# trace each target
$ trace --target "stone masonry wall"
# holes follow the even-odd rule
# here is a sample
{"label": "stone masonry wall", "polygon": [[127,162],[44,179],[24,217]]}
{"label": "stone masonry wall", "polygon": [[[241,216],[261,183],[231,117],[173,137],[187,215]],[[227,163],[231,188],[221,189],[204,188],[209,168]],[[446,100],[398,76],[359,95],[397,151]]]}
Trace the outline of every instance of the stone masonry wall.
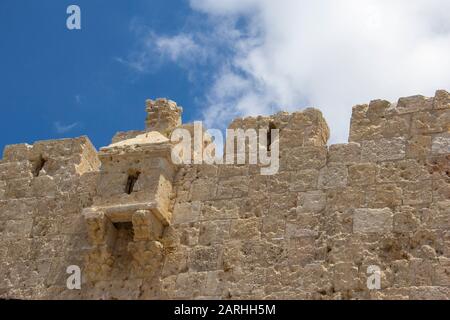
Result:
{"label": "stone masonry wall", "polygon": [[[281,113],[268,117],[235,119],[230,128],[280,128],[280,169],[277,175],[262,176],[257,165],[187,165],[177,167],[171,198],[172,218],[160,239],[162,258],[149,274],[136,274],[130,271],[135,260],[152,259],[150,249],[132,257],[128,249],[134,230],[126,225],[115,225],[117,236],[113,250],[114,259],[108,278],[94,279],[83,274],[82,290],[66,289],[67,265],[78,265],[85,271],[91,249],[82,210],[92,205],[101,168],[96,152],[87,138],[37,142],[32,146],[21,144],[6,147],[0,167],[0,297],[26,299],[383,299],[450,299],[450,94],[438,90],[433,98],[418,96],[399,99],[398,103],[378,100],[353,107],[349,143],[327,146],[328,128],[320,112],[314,109],[293,113]],[[368,290],[366,283],[368,266],[378,266],[381,271],[381,290]],[[115,141],[137,136],[136,132],[115,137]]]}

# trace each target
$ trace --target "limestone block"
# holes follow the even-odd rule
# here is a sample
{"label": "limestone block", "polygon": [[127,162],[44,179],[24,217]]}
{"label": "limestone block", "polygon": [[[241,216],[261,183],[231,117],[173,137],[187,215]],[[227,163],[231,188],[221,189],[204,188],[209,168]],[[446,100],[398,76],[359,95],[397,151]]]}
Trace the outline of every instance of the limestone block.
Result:
{"label": "limestone block", "polygon": [[420,217],[422,221],[424,227],[428,229],[435,229],[450,230],[450,200],[436,201],[432,204],[431,204],[429,208],[425,208],[421,210]]}
{"label": "limestone block", "polygon": [[199,240],[198,241],[200,245],[209,246],[213,244],[218,244],[222,243],[230,238],[230,232],[231,220],[216,220],[214,221],[206,221],[201,223],[200,226]]}
{"label": "limestone block", "polygon": [[8,162],[22,161],[27,160],[30,158],[30,154],[33,146],[28,144],[17,144],[13,145],[9,145],[4,148],[3,155],[3,159]]}
{"label": "limestone block", "polygon": [[203,202],[201,210],[201,220],[210,220],[229,219],[238,218],[239,214],[240,202],[242,200],[236,199],[238,200],[220,200]]}
{"label": "limestone block", "polygon": [[408,205],[417,205],[431,203],[433,199],[432,194],[432,180],[416,182],[406,182],[402,183],[403,195],[403,204]]}
{"label": "limestone block", "polygon": [[362,186],[371,185],[375,183],[375,179],[376,173],[377,168],[375,164],[371,163],[361,163],[359,164],[355,164],[348,167],[348,179],[349,185]]}
{"label": "limestone block", "polygon": [[438,257],[438,262],[435,268],[435,276],[433,280],[433,285],[440,286],[450,286],[450,259],[445,257]]}
{"label": "limestone block", "polygon": [[86,255],[85,268],[85,272],[86,276],[90,281],[94,281],[105,280],[110,279],[110,275],[115,259],[110,250],[105,246],[97,246]]}
{"label": "limestone block", "polygon": [[299,192],[317,189],[317,185],[319,180],[319,171],[314,169],[305,169],[307,170],[302,170],[295,172],[288,172],[290,179],[288,189],[291,191],[295,191]]}
{"label": "limestone block", "polygon": [[0,201],[5,199],[6,186],[6,182],[1,180],[0,181]]}
{"label": "limestone block", "polygon": [[415,135],[409,139],[407,143],[406,152],[406,157],[408,158],[423,159],[427,157],[430,153],[431,151],[432,140],[431,136],[419,135]]}
{"label": "limestone block", "polygon": [[31,186],[32,194],[37,197],[54,197],[57,193],[57,185],[54,178],[50,176],[46,175],[42,175],[44,176],[35,177],[31,182]]}
{"label": "limestone block", "polygon": [[309,192],[303,192],[298,194],[298,200],[297,213],[316,213],[320,212],[325,209],[326,203],[326,194],[321,191],[311,191]]}
{"label": "limestone block", "polygon": [[345,144],[334,144],[329,147],[328,158],[328,163],[337,162],[347,164],[360,162],[361,152],[361,147],[359,143],[350,142]]}
{"label": "limestone block", "polygon": [[181,115],[184,110],[180,107],[173,101],[165,99],[158,99],[154,101],[150,99],[146,101],[146,110],[148,114],[146,121],[146,127],[148,131],[158,131],[168,136],[172,130],[177,127],[181,125]]}
{"label": "limestone block", "polygon": [[[327,124],[320,110],[312,108],[308,108],[300,112],[295,112],[291,114],[289,121],[285,128],[290,129],[304,130],[308,136],[306,140],[319,139],[322,143],[322,145],[325,145],[329,137],[329,129]],[[310,134],[313,130],[315,134]]]}
{"label": "limestone block", "polygon": [[158,240],[161,238],[164,228],[164,227],[160,220],[149,210],[137,210],[132,216],[132,221],[134,237],[134,241],[154,240]]}
{"label": "limestone block", "polygon": [[6,181],[5,197],[9,199],[15,199],[31,197],[32,196],[32,192],[30,187],[32,179],[28,178],[20,178],[22,179],[18,179],[10,180]]}
{"label": "limestone block", "polygon": [[328,211],[330,212],[325,211],[325,221],[322,226],[322,230],[331,237],[337,235],[348,234],[352,233],[353,213],[353,209],[346,209],[348,210],[336,211]]}
{"label": "limestone block", "polygon": [[192,184],[190,192],[190,197],[192,201],[205,200],[211,200],[215,198],[216,197],[217,189],[217,183],[216,179],[199,179],[195,181]]}
{"label": "limestone block", "polygon": [[295,211],[297,206],[297,197],[298,197],[296,192],[287,192],[283,194],[269,194],[269,208],[268,215],[274,215],[280,217],[286,216],[290,211]]}
{"label": "limestone block", "polygon": [[244,243],[243,247],[244,257],[251,257],[248,261],[249,267],[252,262],[256,263],[264,267],[268,267],[272,265],[281,265],[286,264],[289,257],[286,248],[286,241],[279,239],[274,239],[271,241],[263,242],[259,242],[249,241]]}
{"label": "limestone block", "polygon": [[416,211],[413,207],[407,206],[401,206],[395,209],[393,220],[393,231],[397,233],[408,233],[414,231],[419,227],[420,223],[420,217],[418,217]]}
{"label": "limestone block", "polygon": [[[0,220],[22,220],[33,217],[33,215],[39,207],[37,199],[32,198],[27,199],[11,199],[3,201],[0,201]],[[50,205],[47,210],[49,211],[52,209]]]}
{"label": "limestone block", "polygon": [[366,116],[368,108],[368,104],[363,104],[354,106],[353,105],[352,112],[350,128],[350,134],[349,141],[356,141],[361,140],[362,136],[361,131],[365,126],[366,128],[370,125],[370,121]]}
{"label": "limestone block", "polygon": [[432,144],[432,153],[435,154],[450,154],[450,131],[446,133],[440,134],[433,137]]}
{"label": "limestone block", "polygon": [[316,239],[319,235],[318,231],[314,230],[315,226],[310,222],[315,221],[317,226],[318,220],[317,215],[311,214],[303,214],[300,216],[304,219],[299,219],[299,221],[289,221],[286,225],[286,239],[296,238],[300,238],[307,237],[312,239]]}
{"label": "limestone block", "polygon": [[450,176],[449,177],[450,167],[450,155],[436,155],[426,159],[425,164],[427,168],[428,171],[432,174],[432,178],[437,180],[438,179],[448,179]]}
{"label": "limestone block", "polygon": [[50,215],[36,215],[33,219],[33,225],[31,234],[33,237],[42,236],[58,235],[58,233],[63,231],[60,228],[63,224],[60,218],[56,216]]}
{"label": "limestone block", "polygon": [[367,192],[366,197],[368,206],[374,208],[382,208],[387,207],[394,208],[394,207],[402,204],[402,188],[394,184],[381,184],[379,185],[371,186]]}
{"label": "limestone block", "polygon": [[112,248],[116,238],[116,234],[117,230],[109,219],[101,212],[95,212],[93,213],[89,213],[85,215],[85,219],[88,231],[89,241],[94,245],[105,245]]}
{"label": "limestone block", "polygon": [[[245,165],[238,166],[236,165],[225,165],[227,164],[219,166],[218,171],[218,177],[221,178],[227,178],[232,177],[239,176],[243,179],[246,179],[243,177],[247,176],[249,167]],[[211,177],[215,176],[215,172],[211,172],[208,176]]]}
{"label": "limestone block", "polygon": [[450,128],[450,109],[444,109],[440,110],[436,110],[425,112],[420,112],[413,114],[412,120],[411,131],[412,135],[419,134],[431,134],[436,133],[449,132]]}
{"label": "limestone block", "polygon": [[408,113],[427,110],[431,110],[433,107],[433,98],[429,98],[419,95],[414,96],[401,98],[399,99],[397,104],[396,109],[398,113]]}
{"label": "limestone block", "polygon": [[171,296],[178,299],[185,298],[185,299],[199,296],[202,290],[205,286],[207,273],[205,272],[187,272],[179,274],[176,278],[175,287],[175,292]]}
{"label": "limestone block", "polygon": [[248,219],[243,219],[233,220],[231,224],[230,235],[232,239],[238,239],[245,240],[256,239],[260,238],[260,233],[262,222],[261,218],[250,218]]}
{"label": "limestone block", "polygon": [[267,215],[262,218],[262,236],[268,239],[278,239],[283,238],[285,237],[286,225],[286,221],[275,215]]}
{"label": "limestone block", "polygon": [[189,254],[189,260],[188,262],[189,270],[196,272],[217,270],[221,262],[220,260],[222,252],[222,246],[218,245],[215,245],[206,247],[202,246],[199,246],[191,250]]}
{"label": "limestone block", "polygon": [[336,291],[343,291],[354,290],[362,287],[362,279],[359,279],[358,268],[351,263],[342,262],[344,263],[338,263],[334,265],[332,269],[333,275],[333,286]]}
{"label": "limestone block", "polygon": [[164,256],[164,264],[162,272],[162,277],[167,277],[172,275],[176,275],[180,273],[187,272],[188,268],[187,264],[188,262],[188,248],[184,246],[180,246],[174,251],[167,252]]}
{"label": "limestone block", "polygon": [[279,174],[268,177],[268,191],[271,193],[284,193],[289,190],[290,191],[302,192],[304,191],[317,189],[318,180],[319,176],[319,171],[312,169],[305,169],[307,170],[293,171],[289,171],[283,172]]}
{"label": "limestone block", "polygon": [[450,178],[446,178],[448,179],[437,179],[432,182],[432,190],[433,194],[432,194],[434,202],[435,201],[442,201],[450,199]]}
{"label": "limestone block", "polygon": [[434,102],[433,109],[450,109],[450,95],[447,91],[443,90],[437,90],[434,98]]}
{"label": "limestone block", "polygon": [[408,282],[407,282],[409,286],[430,286],[433,284],[433,280],[435,272],[435,270],[431,262],[427,260],[414,258],[409,261],[409,276],[410,278]]}
{"label": "limestone block", "polygon": [[194,222],[198,221],[198,220],[200,216],[201,206],[201,202],[199,201],[192,201],[194,202],[177,203],[175,204],[173,216],[173,224],[187,223]]}
{"label": "limestone block", "polygon": [[222,271],[210,271],[206,273],[206,277],[205,286],[206,287],[202,288],[201,294],[204,296],[210,297],[221,296],[222,292],[226,287],[226,284],[224,280],[224,272]]}
{"label": "limestone block", "polygon": [[313,232],[310,232],[305,230],[302,236],[296,237],[289,239],[288,244],[287,252],[288,260],[288,264],[292,266],[302,266],[302,267],[314,262],[316,254],[315,240],[316,236]]}
{"label": "limestone block", "polygon": [[128,243],[128,250],[132,256],[132,261],[131,265],[132,269],[132,275],[139,278],[145,277],[150,279],[162,268],[163,252],[163,248],[162,244],[158,241],[136,241]]}
{"label": "limestone block", "polygon": [[100,174],[97,186],[97,195],[98,195],[104,198],[116,195],[120,195],[125,193],[126,186],[128,175],[124,173],[111,173],[107,174]]}
{"label": "limestone block", "polygon": [[390,140],[386,139],[382,139],[375,141],[362,141],[362,162],[372,162],[403,159],[405,156],[406,142],[404,138],[395,138]]}
{"label": "limestone block", "polygon": [[411,115],[396,115],[388,117],[381,122],[380,127],[380,136],[385,137],[383,138],[403,137],[407,138],[409,135],[411,124]]}
{"label": "limestone block", "polygon": [[402,160],[393,162],[387,161],[382,163],[378,165],[377,180],[378,183],[413,181],[419,181],[431,179],[431,176],[424,165],[416,161],[411,159],[412,160]]}
{"label": "limestone block", "polygon": [[33,223],[33,219],[27,219],[25,220],[9,220],[0,222],[0,228],[2,235],[2,237],[9,238],[27,238],[30,236]]}
{"label": "limestone block", "polygon": [[392,211],[388,208],[378,209],[371,209],[361,208],[355,210],[353,217],[353,232],[358,233],[374,233],[383,234],[387,233],[392,232],[393,228],[393,215]]}
{"label": "limestone block", "polygon": [[0,163],[0,180],[18,179],[23,178],[28,178],[32,177],[32,166],[31,161],[25,160],[23,161],[18,161],[12,162]]}
{"label": "limestone block", "polygon": [[[201,165],[195,165],[196,171],[196,176],[199,178],[210,178],[218,176],[219,166],[215,165],[203,164],[199,164]],[[219,167],[221,168],[226,167],[230,170],[225,170],[221,173],[225,176],[243,175],[247,175],[248,167],[244,166],[231,166],[232,168],[228,167],[230,166],[223,165]]]}
{"label": "limestone block", "polygon": [[180,244],[188,246],[195,246],[198,244],[199,234],[199,223],[190,223],[186,224],[182,224],[176,225],[179,238]]}
{"label": "limestone block", "polygon": [[358,208],[363,206],[365,202],[366,191],[355,187],[345,187],[343,188],[339,188],[331,189],[327,190],[327,211],[343,211],[347,209],[354,208]]}
{"label": "limestone block", "polygon": [[345,165],[335,164],[331,164],[321,169],[318,183],[319,188],[324,188],[324,189],[328,188],[343,187],[347,185],[347,181],[348,173],[347,167]]}
{"label": "limestone block", "polygon": [[238,176],[228,178],[219,180],[219,183],[217,187],[217,194],[216,199],[223,199],[240,198],[248,196],[249,181],[246,177]]}
{"label": "limestone block", "polygon": [[410,301],[411,300],[448,300],[450,295],[450,290],[448,287],[430,286],[421,286],[419,287],[414,287],[408,288]]}
{"label": "limestone block", "polygon": [[267,215],[269,207],[269,194],[261,192],[262,193],[255,193],[255,195],[250,196],[247,198],[243,198],[239,206],[239,217],[244,219],[254,217],[259,217]]}
{"label": "limestone block", "polygon": [[327,151],[326,147],[299,147],[281,151],[280,154],[281,161],[280,162],[280,171],[287,170],[296,171],[308,169],[320,169],[326,165],[327,157]]}
{"label": "limestone block", "polygon": [[386,115],[387,111],[391,107],[391,103],[389,101],[383,100],[377,99],[379,100],[372,100],[369,104],[366,114],[367,117],[372,120],[376,120]]}

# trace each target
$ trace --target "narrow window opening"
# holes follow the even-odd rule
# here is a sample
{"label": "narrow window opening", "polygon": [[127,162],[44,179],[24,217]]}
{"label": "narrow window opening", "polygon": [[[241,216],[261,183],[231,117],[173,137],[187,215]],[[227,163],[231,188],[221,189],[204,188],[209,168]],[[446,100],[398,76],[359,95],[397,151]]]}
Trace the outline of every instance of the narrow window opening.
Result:
{"label": "narrow window opening", "polygon": [[117,222],[112,225],[118,230],[126,230],[127,233],[133,234],[133,227],[132,222]]}
{"label": "narrow window opening", "polygon": [[272,138],[271,131],[272,130],[276,129],[276,127],[273,122],[270,122],[269,127],[267,133],[267,150],[270,151],[271,151]]}
{"label": "narrow window opening", "polygon": [[40,173],[44,167],[46,162],[46,158],[45,160],[41,155],[35,162],[33,170],[33,175],[34,177],[38,177]]}
{"label": "narrow window opening", "polygon": [[130,173],[128,177],[126,186],[125,191],[127,194],[131,194],[133,191],[135,185],[139,177],[140,173],[141,172],[132,172],[134,173]]}

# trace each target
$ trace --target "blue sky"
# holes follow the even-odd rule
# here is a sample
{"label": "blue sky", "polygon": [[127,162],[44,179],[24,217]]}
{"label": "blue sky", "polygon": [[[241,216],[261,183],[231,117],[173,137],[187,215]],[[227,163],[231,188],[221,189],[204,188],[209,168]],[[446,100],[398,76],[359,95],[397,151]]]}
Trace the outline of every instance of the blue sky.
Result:
{"label": "blue sky", "polygon": [[[234,117],[274,113],[281,110],[293,111],[312,106],[322,111],[331,129],[330,143],[347,142],[352,106],[380,98],[395,102],[399,97],[420,94],[433,96],[436,89],[450,90],[450,0],[321,0],[143,0],[121,1],[91,0],[1,0],[0,5],[0,104],[1,110],[0,149],[7,144],[88,135],[97,147],[107,145],[116,131],[144,129],[144,103],[147,98],[168,97],[184,107],[183,121],[203,120],[208,128],[224,129]],[[71,3],[81,7],[82,30],[67,30],[66,25],[66,9]]]}
{"label": "blue sky", "polygon": [[[146,26],[158,33],[175,34],[184,26],[189,6],[184,1],[145,1],[141,0],[125,1],[82,0],[72,1],[50,0],[44,1],[26,0],[5,0],[0,2],[0,27],[1,33],[0,56],[0,100],[1,110],[0,149],[9,144],[25,142],[30,143],[37,140],[88,135],[97,147],[107,145],[116,131],[144,128],[145,110],[145,98],[171,97],[184,107],[184,118],[188,121],[197,116],[195,98],[201,88],[189,84],[186,72],[173,64],[161,64],[154,71],[138,74],[122,63],[118,62],[117,58],[127,56],[136,43],[137,37],[130,26],[133,21],[145,21]],[[82,29],[69,31],[66,27],[66,7],[74,2],[80,6],[82,15]]]}

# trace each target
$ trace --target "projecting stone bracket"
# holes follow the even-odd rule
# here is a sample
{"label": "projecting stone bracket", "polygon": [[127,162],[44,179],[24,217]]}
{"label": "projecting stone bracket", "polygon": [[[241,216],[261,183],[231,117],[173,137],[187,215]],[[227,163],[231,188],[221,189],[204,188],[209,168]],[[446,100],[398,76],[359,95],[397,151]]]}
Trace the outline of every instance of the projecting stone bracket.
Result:
{"label": "projecting stone bracket", "polygon": [[133,234],[133,241],[128,244],[128,250],[132,257],[131,266],[131,271],[136,277],[143,276],[151,276],[156,270],[162,259],[163,246],[160,241],[167,221],[161,221],[160,216],[154,213],[151,209],[127,210],[119,210],[125,208],[129,209],[134,207],[121,206],[120,208],[115,207],[91,208],[85,209],[83,213],[86,222],[89,240],[92,246],[86,260],[87,275],[90,280],[107,280],[112,270],[115,261],[114,254],[114,248],[117,237],[117,230],[114,224],[131,222]]}
{"label": "projecting stone bracket", "polygon": [[84,214],[88,233],[88,237],[92,247],[86,258],[87,272],[88,278],[95,280],[105,280],[109,275],[115,260],[113,255],[113,251],[116,238],[117,231],[112,222],[107,218],[103,212],[89,212]]}

